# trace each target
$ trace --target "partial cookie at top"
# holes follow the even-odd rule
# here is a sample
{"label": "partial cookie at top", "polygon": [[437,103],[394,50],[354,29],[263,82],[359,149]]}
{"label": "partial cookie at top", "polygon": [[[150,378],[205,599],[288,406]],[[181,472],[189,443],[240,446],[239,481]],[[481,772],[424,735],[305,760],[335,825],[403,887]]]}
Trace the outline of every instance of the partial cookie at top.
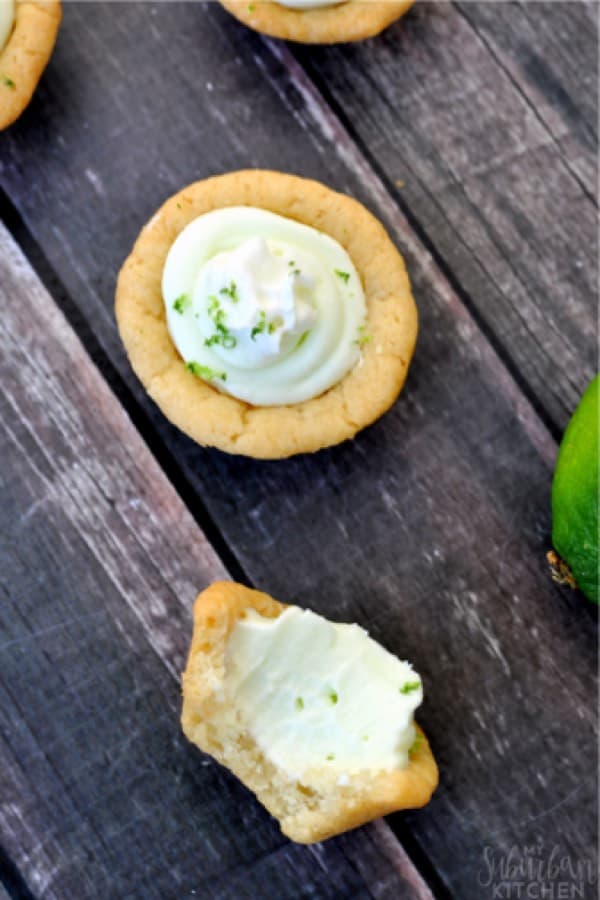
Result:
{"label": "partial cookie at top", "polygon": [[220,0],[221,4],[240,21],[253,29],[269,36],[302,43],[327,44],[358,41],[373,37],[402,16],[413,4],[415,0],[348,0],[335,6],[303,9],[292,9],[271,0]]}
{"label": "partial cookie at top", "polygon": [[[405,380],[417,333],[417,314],[403,260],[380,223],[360,203],[317,182],[278,172],[247,170],[206,179],[189,186],[168,200],[144,227],[119,275],[116,296],[116,313],[119,330],[134,371],[165,415],[199,444],[213,446],[230,453],[268,459],[281,458],[326,447],[348,439],[381,416],[396,399]],[[192,220],[214,209],[241,205],[263,208],[314,227],[338,241],[349,254],[362,281],[367,305],[366,328],[371,339],[364,347],[360,363],[334,387],[314,399],[288,406],[255,407],[225,394],[188,371],[174,345],[167,327],[161,282],[166,257],[177,236]]]}
{"label": "partial cookie at top", "polygon": [[51,55],[56,39],[62,16],[62,12],[60,0],[17,0],[15,14],[15,22],[13,30],[4,48],[0,50],[0,130],[6,128],[18,118],[28,105]]}

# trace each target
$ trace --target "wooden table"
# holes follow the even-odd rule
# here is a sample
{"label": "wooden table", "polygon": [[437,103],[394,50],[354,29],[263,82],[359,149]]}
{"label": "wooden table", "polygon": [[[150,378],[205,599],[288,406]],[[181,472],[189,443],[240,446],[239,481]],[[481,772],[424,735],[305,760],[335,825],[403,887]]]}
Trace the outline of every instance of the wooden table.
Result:
{"label": "wooden table", "polygon": [[[506,3],[420,4],[378,39],[356,45],[302,48],[265,39],[241,26],[215,3],[67,3],[56,52],[28,112],[0,138],[0,296],[2,303],[2,457],[0,795],[2,897],[24,898],[386,898],[591,897],[596,895],[596,615],[583,596],[552,584],[545,560],[550,544],[549,492],[558,439],[596,364],[596,294],[597,8],[586,3]],[[420,314],[420,337],[406,388],[391,412],[354,441],[315,455],[267,464],[196,447],[166,422],[133,376],[116,331],[113,302],[116,274],[139,229],[166,197],[192,180],[250,165],[309,175],[357,197],[384,220],[407,261]],[[441,784],[430,805],[312,847],[293,846],[240,783],[181,737],[179,675],[189,641],[192,599],[212,579],[232,577],[340,620],[360,622],[392,651],[414,662],[426,685],[421,718],[440,764]]]}

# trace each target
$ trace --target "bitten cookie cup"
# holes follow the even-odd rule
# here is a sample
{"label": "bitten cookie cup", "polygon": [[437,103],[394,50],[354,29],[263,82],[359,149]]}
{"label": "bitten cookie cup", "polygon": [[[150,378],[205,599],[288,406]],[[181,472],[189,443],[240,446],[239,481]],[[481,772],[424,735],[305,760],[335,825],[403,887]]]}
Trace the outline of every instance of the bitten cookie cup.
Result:
{"label": "bitten cookie cup", "polygon": [[[231,636],[237,624],[253,610],[265,619],[276,619],[290,608],[265,594],[228,581],[212,584],[197,597],[194,608],[194,631],[183,682],[182,728],[188,739],[230,769],[257,797],[265,807],[279,822],[283,833],[297,843],[311,843],[324,840],[394,811],[418,808],[427,804],[438,783],[438,769],[426,737],[419,727],[405,767],[388,769],[365,767],[344,776],[330,771],[328,761],[310,768],[301,776],[292,775],[287,767],[265,755],[254,736],[243,705],[249,695],[230,695],[229,666],[236,666],[239,661],[231,657]],[[306,706],[297,715],[314,716],[316,711]],[[270,685],[264,658],[259,668]],[[320,733],[328,726],[322,721]],[[264,704],[259,718],[264,719]],[[252,674],[253,688],[258,685]]]}
{"label": "bitten cookie cup", "polygon": [[0,51],[0,130],[12,124],[26,108],[30,101],[53,50],[62,16],[62,12],[60,0],[17,0],[16,5],[14,26],[6,44]]}
{"label": "bitten cookie cup", "polygon": [[[144,227],[119,275],[116,293],[116,316],[120,333],[134,371],[166,417],[198,443],[231,453],[273,460],[316,450],[344,441],[381,416],[394,402],[403,386],[417,336],[417,314],[403,260],[380,223],[358,202],[311,180],[271,171],[249,170],[220,175],[191,185],[169,199]],[[207,212],[233,206],[259,207],[313,227],[337,240],[350,256],[362,283],[367,309],[365,332],[370,339],[363,346],[360,360],[341,381],[316,398],[286,406],[253,406],[222,392],[187,369],[168,332],[161,282],[166,257],[177,236],[191,221]]]}
{"label": "bitten cookie cup", "polygon": [[269,36],[302,43],[327,44],[358,41],[375,36],[396,20],[402,17],[413,4],[415,0],[403,0],[396,2],[389,0],[348,0],[337,5],[318,8],[293,9],[269,0],[220,0],[223,6],[240,21],[251,28]]}

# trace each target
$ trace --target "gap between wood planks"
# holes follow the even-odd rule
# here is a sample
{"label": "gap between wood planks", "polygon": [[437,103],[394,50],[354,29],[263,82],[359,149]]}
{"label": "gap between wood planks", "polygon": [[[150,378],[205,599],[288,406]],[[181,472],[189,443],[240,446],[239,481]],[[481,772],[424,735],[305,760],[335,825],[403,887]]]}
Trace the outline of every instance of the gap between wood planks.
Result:
{"label": "gap between wood planks", "polygon": [[[392,870],[398,872],[404,884],[410,884],[415,900],[433,900],[433,896],[445,898],[450,896],[424,854],[417,850],[416,855],[420,857],[418,867],[392,830],[382,819],[368,826],[368,834],[364,837],[373,843],[388,861]],[[32,255],[36,264],[40,266],[44,277],[51,283],[65,309],[66,328],[70,327],[69,321],[70,303],[60,282],[37,246],[14,211],[9,216],[10,223]],[[95,352],[104,371],[114,379],[122,395],[118,400],[123,401],[120,405],[134,422],[137,418],[147,431],[150,445],[159,445],[159,451],[164,450],[141,413],[102,352],[93,342]],[[33,896],[26,881],[10,858],[0,850],[0,880],[12,898],[30,900]],[[186,481],[180,477],[176,464],[167,452],[161,452],[162,458],[155,456],[157,463],[176,489],[182,503],[186,505],[185,497],[190,495],[189,491],[182,496],[181,487]],[[352,848],[357,833],[346,835],[349,852],[342,851],[349,865],[360,872],[361,862],[353,857]],[[220,554],[212,542],[215,537],[226,549],[226,544],[217,528],[209,517],[209,526],[213,534],[205,536],[216,555]],[[173,669],[161,654],[158,647],[151,643],[150,649],[173,676]],[[197,508],[191,511],[196,524],[205,511]],[[78,336],[82,356],[89,361],[89,357]],[[234,559],[242,578],[244,573]],[[15,245],[15,260],[19,251]],[[49,309],[47,316],[54,316]],[[53,308],[61,308],[57,302]],[[106,376],[109,391],[111,386]],[[0,241],[3,231],[0,227]],[[9,243],[5,235],[4,242]],[[97,485],[101,491],[103,486]],[[77,334],[76,326],[73,331]],[[318,853],[318,846],[314,852]]]}
{"label": "gap between wood planks", "polygon": [[19,870],[0,844],[0,900],[35,900],[34,896],[29,889]]}

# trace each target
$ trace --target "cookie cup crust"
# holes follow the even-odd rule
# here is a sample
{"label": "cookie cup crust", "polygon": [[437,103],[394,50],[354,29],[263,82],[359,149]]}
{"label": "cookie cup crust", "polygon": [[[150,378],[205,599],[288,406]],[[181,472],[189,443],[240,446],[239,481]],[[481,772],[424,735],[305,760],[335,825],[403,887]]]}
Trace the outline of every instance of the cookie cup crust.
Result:
{"label": "cookie cup crust", "polygon": [[[361,204],[314,181],[272,171],[246,170],[210,178],[190,185],[166,201],[141,232],[117,279],[116,314],[120,334],[134,371],[166,417],[199,444],[216,447],[230,453],[265,459],[282,458],[331,446],[349,438],[381,416],[394,402],[404,383],[417,335],[417,314],[403,260],[380,223]],[[166,257],[175,239],[192,220],[212,210],[238,205],[259,207],[313,227],[333,237],[347,250],[361,278],[367,305],[366,332],[372,339],[364,346],[360,362],[335,386],[314,399],[290,405],[256,407],[226,394],[187,371],[167,329],[161,282]]]}
{"label": "cookie cup crust", "polygon": [[338,6],[303,10],[291,9],[269,0],[220,0],[222,6],[244,24],[264,34],[274,37],[302,43],[325,44],[359,41],[375,36],[403,15],[413,4],[415,0],[381,0],[348,0]]}
{"label": "cookie cup crust", "polygon": [[284,773],[265,757],[240,726],[227,729],[225,723],[231,709],[219,690],[225,676],[225,651],[231,630],[250,607],[267,618],[276,618],[288,607],[268,595],[233,582],[216,582],[199,594],[194,604],[194,627],[191,646],[182,681],[183,688],[182,727],[188,739],[234,772],[256,795],[259,800],[279,821],[283,832],[292,840],[301,843],[317,842],[357,827],[371,820],[398,810],[419,808],[427,804],[438,784],[438,769],[427,739],[420,727],[414,723],[421,740],[405,769],[389,771],[364,770],[352,777],[352,787],[342,787],[331,782],[331,775],[313,769],[310,784],[303,785]]}
{"label": "cookie cup crust", "polygon": [[53,50],[62,16],[62,12],[60,0],[16,0],[14,28],[5,46],[0,52],[0,131],[14,122],[26,108],[30,101]]}

